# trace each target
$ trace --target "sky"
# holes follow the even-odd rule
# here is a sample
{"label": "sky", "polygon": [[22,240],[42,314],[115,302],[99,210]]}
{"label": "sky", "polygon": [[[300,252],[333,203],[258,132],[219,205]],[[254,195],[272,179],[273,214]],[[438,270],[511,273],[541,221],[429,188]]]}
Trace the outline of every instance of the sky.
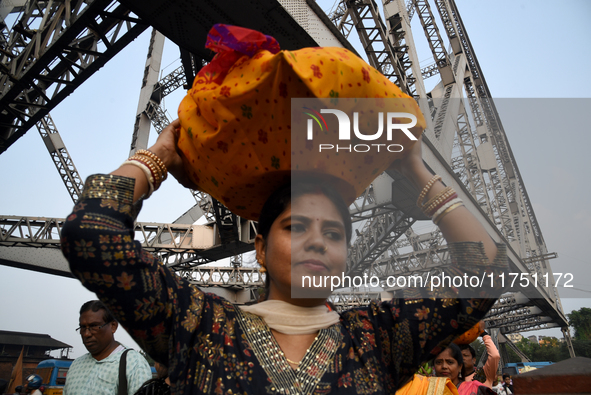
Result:
{"label": "sky", "polygon": [[[553,272],[574,273],[573,285],[581,292],[559,288],[565,313],[591,305],[591,286],[586,280],[591,272],[587,250],[591,232],[591,212],[588,203],[591,190],[588,173],[591,138],[585,116],[591,107],[590,80],[583,66],[591,63],[591,25],[587,24],[591,11],[591,1],[564,0],[558,10],[555,2],[545,0],[513,1],[492,1],[458,0],[457,5],[493,97],[502,98],[497,104],[511,148],[515,156],[549,251],[558,253],[558,258],[551,261]],[[95,173],[112,171],[120,165],[128,156],[150,34],[147,30],[50,113],[82,178]],[[78,357],[86,352],[76,331],[79,306],[95,297],[75,280],[0,265],[0,330],[45,333],[74,347],[70,357]],[[0,215],[34,216],[65,218],[71,211],[73,204],[36,129],[31,129],[0,157],[1,176]],[[171,222],[195,204],[191,193],[170,180],[144,204],[139,221]],[[417,17],[413,21],[413,32],[422,66],[428,64],[430,55]],[[167,41],[162,65],[162,75],[166,75],[180,65],[177,48]],[[184,93],[178,91],[165,98],[165,104],[171,120],[175,117],[177,107]],[[121,328],[115,337],[127,346],[137,346]],[[557,329],[524,333],[528,335],[561,336]],[[319,3],[326,10],[332,5],[332,1]]]}

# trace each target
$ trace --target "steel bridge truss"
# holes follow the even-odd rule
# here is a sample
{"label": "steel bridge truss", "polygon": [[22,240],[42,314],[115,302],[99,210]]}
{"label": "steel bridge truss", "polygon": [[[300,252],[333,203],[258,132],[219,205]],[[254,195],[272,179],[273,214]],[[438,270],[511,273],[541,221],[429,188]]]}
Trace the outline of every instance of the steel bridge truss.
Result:
{"label": "steel bridge truss", "polygon": [[[355,27],[358,34],[370,64],[388,78],[399,86],[404,92],[414,96],[416,92],[414,85],[415,80],[409,72],[411,63],[408,57],[408,47],[405,43],[401,23],[401,18],[398,14],[389,19],[390,28],[388,29],[380,15],[378,7],[374,0],[348,0],[340,3],[336,11],[332,14],[331,19],[346,38]],[[395,37],[392,42],[387,38],[390,33]]]}
{"label": "steel bridge truss", "polygon": [[[438,74],[442,76],[443,95],[434,107],[434,101],[430,102],[435,140],[443,138],[444,124],[451,118],[456,126],[453,147],[442,159],[447,160],[453,171],[472,196],[484,214],[489,217],[509,244],[516,248],[529,272],[541,275],[548,273],[549,268],[545,261],[548,256],[542,237],[495,108],[472,48],[453,1],[441,0],[435,2],[453,53],[447,54],[428,1],[412,0],[407,2],[405,12],[395,13],[395,20],[410,20],[414,14],[418,15],[434,58],[434,65],[421,70],[421,79]],[[374,248],[373,255],[363,251],[374,245],[378,245],[379,236],[386,233],[384,215],[374,210],[362,229],[353,247],[348,269],[380,277],[397,274],[433,272],[444,266],[448,259],[446,247],[438,232],[426,237],[424,246],[420,247],[414,244],[412,250],[401,253],[400,248],[410,247],[412,238],[399,237],[405,232],[402,225],[397,235],[388,240],[391,244],[389,248]],[[346,36],[356,27],[371,64],[380,70],[380,64],[372,47],[378,35],[364,32],[365,26],[381,26],[380,20],[371,25],[368,14],[377,19],[374,3],[342,0],[332,17],[333,21]],[[505,333],[521,330],[545,328],[555,325],[545,313],[555,308],[548,304],[543,311],[529,302],[529,306],[507,306],[501,299],[492,311],[504,311],[486,318]],[[463,83],[471,113],[466,112],[463,104],[451,103],[460,91],[454,87],[457,80]],[[543,296],[557,302],[558,316],[562,316],[558,295],[553,287],[538,290]],[[339,301],[347,305],[350,298],[353,304],[358,303],[359,296],[349,298],[339,295]],[[367,9],[361,18],[354,15],[363,6]],[[402,31],[400,36],[408,38],[411,31]],[[464,75],[460,64],[467,66],[468,73]],[[406,56],[406,50],[394,56]],[[381,35],[382,45],[388,45]],[[404,75],[412,68],[407,67]],[[567,324],[562,317],[562,325]],[[385,6],[391,1],[385,0]]]}
{"label": "steel bridge truss", "polygon": [[[238,238],[222,246],[216,238],[216,230],[214,225],[172,224],[137,222],[134,229],[136,238],[145,250],[157,254],[169,267],[186,269],[191,266],[210,262],[229,256],[223,251],[234,245],[237,254],[249,251],[256,235],[256,224],[251,221],[246,221],[238,230]],[[0,247],[44,248],[60,249],[60,233],[65,219],[29,217],[5,216],[0,218]],[[66,267],[64,275],[68,272]]]}
{"label": "steel bridge truss", "polygon": [[3,43],[0,59],[0,154],[4,151],[83,82],[147,28],[130,10],[116,1],[108,0],[71,0],[51,1],[30,1],[24,6],[11,30],[3,23]]}
{"label": "steel bridge truss", "polygon": [[[371,64],[408,93],[424,100],[423,79],[439,74],[442,80],[438,98],[429,94],[427,139],[436,149],[441,169],[462,186],[483,216],[517,254],[516,265],[522,270],[541,275],[551,272],[546,262],[549,255],[513,155],[475,54],[453,0],[434,0],[453,52],[447,53],[428,0],[409,0],[404,7],[393,7],[398,1],[384,0],[385,23],[374,0],[342,0],[330,18],[345,38],[355,29]],[[36,123],[74,202],[80,194],[80,179],[48,113],[51,109],[146,28],[133,13],[117,2],[104,0],[29,1],[19,9],[20,13],[11,32],[2,25],[0,60],[0,153]],[[421,275],[442,269],[450,260],[445,243],[438,230],[419,235],[411,228],[416,221],[426,219],[413,205],[418,193],[393,174],[382,175],[351,207],[356,233],[347,264],[348,275],[370,274],[380,277],[413,273]],[[205,267],[200,265],[250,250],[256,231],[253,221],[242,221],[205,194],[194,192],[197,204],[174,224],[137,223],[135,233],[146,249],[157,254],[182,276],[201,286],[218,286],[236,289],[253,289],[262,285],[262,277],[256,268],[241,267],[238,259],[228,268]],[[513,292],[500,298],[486,318],[490,325],[504,333],[566,325],[555,287],[546,289],[529,289],[527,297]],[[190,82],[204,60],[182,49],[183,65],[160,81],[146,74],[145,97],[140,100],[138,116],[152,123],[158,132],[169,122],[160,100],[173,90]],[[0,249],[17,246],[27,250],[42,247],[57,249],[63,220],[39,218],[3,217],[0,221]],[[435,62],[422,70],[417,68],[410,23],[415,14],[419,18]],[[367,290],[340,291],[332,297],[339,306],[357,306],[395,291],[386,289],[382,292]],[[210,223],[206,226],[191,225],[196,214],[205,215]],[[133,133],[132,151],[143,144]],[[154,33],[149,52],[150,57],[156,37]],[[467,96],[464,107],[461,91]],[[445,145],[451,131],[451,144]]]}
{"label": "steel bridge truss", "polygon": [[71,157],[50,115],[46,114],[36,125],[36,126],[46,146],[59,174],[67,189],[74,203],[78,201],[83,189],[83,183]]}

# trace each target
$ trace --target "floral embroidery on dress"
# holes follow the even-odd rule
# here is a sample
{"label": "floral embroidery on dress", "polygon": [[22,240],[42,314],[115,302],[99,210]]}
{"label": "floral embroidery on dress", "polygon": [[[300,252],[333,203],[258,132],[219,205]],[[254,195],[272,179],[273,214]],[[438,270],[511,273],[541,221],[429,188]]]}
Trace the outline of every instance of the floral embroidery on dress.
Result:
{"label": "floral embroidery on dress", "polygon": [[[263,321],[254,315],[242,321],[248,315],[224,299],[205,293],[179,276],[132,240],[134,217],[138,207],[131,204],[133,182],[124,177],[97,175],[89,177],[80,202],[76,206],[76,215],[70,216],[62,230],[62,251],[70,262],[72,273],[90,290],[96,293],[123,326],[152,357],[168,366],[174,394],[194,393],[277,394],[299,393],[378,394],[393,393],[400,383],[411,377],[423,361],[431,358],[450,342],[457,333],[468,329],[483,316],[495,299],[446,299],[420,298],[373,302],[369,306],[342,312],[340,324],[321,331],[297,373],[288,364]],[[449,246],[458,264],[485,265],[492,268],[503,267],[504,247],[499,246],[499,258],[492,263],[483,258],[483,250],[476,242]],[[116,200],[105,205],[103,199]]]}

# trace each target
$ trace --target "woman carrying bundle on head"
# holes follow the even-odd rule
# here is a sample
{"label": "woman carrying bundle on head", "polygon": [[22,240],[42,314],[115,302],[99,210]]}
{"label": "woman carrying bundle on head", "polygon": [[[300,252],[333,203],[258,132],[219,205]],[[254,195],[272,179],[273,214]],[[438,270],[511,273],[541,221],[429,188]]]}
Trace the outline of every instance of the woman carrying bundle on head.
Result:
{"label": "woman carrying bundle on head", "polygon": [[[200,73],[179,109],[179,119],[164,129],[151,149],[140,151],[111,174],[89,176],[82,197],[62,230],[62,248],[74,274],[108,306],[127,331],[152,358],[168,367],[172,394],[214,393],[219,394],[306,394],[321,393],[380,394],[393,393],[410,378],[420,364],[438,354],[457,336],[481,319],[494,302],[493,289],[483,289],[477,298],[456,299],[448,290],[421,293],[415,298],[373,302],[369,306],[338,313],[325,306],[332,286],[302,287],[305,277],[343,278],[352,231],[348,205],[382,172],[391,166],[402,173],[421,193],[418,201],[424,212],[435,218],[450,247],[454,268],[471,273],[486,268],[493,273],[506,267],[503,246],[497,246],[453,192],[427,170],[421,158],[421,133],[425,123],[416,103],[388,80],[350,52],[339,48],[314,48],[280,52],[273,38],[245,29],[216,25],[208,37],[208,46],[219,53]],[[264,301],[245,308],[203,291],[180,277],[133,241],[134,219],[141,201],[157,189],[169,172],[185,186],[208,192],[239,216],[259,221],[255,243],[256,257],[268,283]],[[410,129],[417,143],[405,146],[404,154],[344,156],[343,152],[320,153],[308,144],[311,140],[292,135],[291,97],[324,97],[352,104],[342,98],[377,98],[380,107],[384,98],[404,99],[404,116],[416,120]],[[388,136],[388,144],[412,142],[406,132]],[[317,108],[308,107],[297,114],[321,115]],[[316,143],[329,134],[312,132]]]}

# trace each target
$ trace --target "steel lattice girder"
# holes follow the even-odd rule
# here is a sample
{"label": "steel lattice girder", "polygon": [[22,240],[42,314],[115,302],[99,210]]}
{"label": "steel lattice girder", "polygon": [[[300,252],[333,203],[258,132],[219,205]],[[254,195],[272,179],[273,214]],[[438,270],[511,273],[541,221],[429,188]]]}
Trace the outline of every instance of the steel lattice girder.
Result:
{"label": "steel lattice girder", "polygon": [[[435,62],[440,69],[451,66],[449,58],[445,49],[444,44],[430,8],[428,0],[413,0],[414,5],[428,40]],[[444,85],[453,81],[453,77],[452,80],[448,82],[444,81]]]}
{"label": "steel lattice girder", "polygon": [[131,15],[129,9],[112,0],[74,1],[66,0],[62,2],[55,2],[55,7],[46,10],[38,1],[31,1],[20,23],[21,31],[15,31],[0,57],[0,154],[4,151],[60,102],[142,32],[147,26]]}
{"label": "steel lattice girder", "polygon": [[[533,210],[514,157],[507,141],[506,135],[502,125],[491,95],[469,39],[467,35],[456,6],[453,0],[445,0],[449,7],[442,7],[437,9],[451,10],[451,16],[445,14],[441,14],[442,19],[453,19],[453,26],[456,27],[462,48],[467,60],[476,94],[479,98],[486,122],[492,134],[493,142],[496,149],[499,160],[498,159],[500,170],[504,173],[499,177],[503,180],[515,179],[517,187],[520,193],[531,226],[539,246],[544,246],[543,238]],[[513,191],[515,188],[507,182],[505,189],[510,202],[514,202]],[[449,37],[453,44],[454,35]],[[540,251],[540,255],[546,253],[546,251]]]}
{"label": "steel lattice girder", "polygon": [[185,270],[181,269],[177,269],[177,274],[182,277],[197,285],[206,287],[213,286],[228,287],[245,289],[246,288],[261,287],[265,285],[263,277],[258,267],[218,267],[198,266]]}
{"label": "steel lattice girder", "polygon": [[[198,225],[150,223],[137,222],[134,227],[139,240],[147,251],[160,252],[160,251],[173,253],[178,252],[199,252],[207,248],[213,247],[213,231],[210,227]],[[0,246],[13,247],[41,247],[60,248],[60,235],[65,219],[34,217],[5,216],[0,218]],[[196,231],[209,233],[211,229],[211,241],[200,246],[195,244],[194,239]]]}
{"label": "steel lattice girder", "polygon": [[298,24],[280,4],[277,0],[233,0],[199,1],[171,0],[164,2],[160,0],[121,0],[121,3],[128,7],[144,20],[149,21],[151,25],[181,48],[205,60],[210,60],[213,55],[212,51],[205,48],[205,44],[208,32],[215,23],[222,23],[236,25],[260,31],[275,38],[284,50],[294,50],[306,47],[313,47],[318,45],[310,35]]}
{"label": "steel lattice girder", "polygon": [[409,217],[401,211],[396,210],[388,213],[378,215],[366,224],[366,227],[356,240],[352,247],[350,248],[346,271],[348,276],[353,276],[361,273],[385,251],[396,240],[415,222],[415,219]]}
{"label": "steel lattice girder", "polygon": [[[403,44],[398,45],[398,41],[403,41],[403,34],[396,35],[400,28],[398,23],[391,23],[391,28],[387,29],[379,14],[379,10],[373,0],[343,0],[341,4],[345,5],[347,12],[342,12],[343,6],[339,4],[338,13],[333,14],[333,20],[342,14],[342,18],[338,25],[339,29],[346,37],[355,26],[371,65],[397,85],[406,93],[414,95],[415,91],[414,84],[415,79],[407,74],[411,66],[408,56],[408,47]],[[388,38],[389,31],[395,35],[396,47],[392,44]]]}
{"label": "steel lattice girder", "polygon": [[[155,254],[166,264],[176,270],[188,269],[195,265],[207,263],[221,259],[231,255],[240,254],[252,250],[254,237],[256,230],[252,221],[247,221],[246,228],[242,226],[239,239],[227,245],[216,244],[213,228],[209,226],[182,224],[136,223],[135,227],[136,237],[144,249]],[[52,218],[4,216],[0,218],[0,261],[7,265],[32,269],[35,265],[27,260],[25,255],[30,254],[32,250],[49,254],[54,254],[50,250],[58,251],[60,247],[60,233],[65,220]],[[40,263],[38,270],[60,275],[70,276],[67,263],[60,252],[55,258],[51,258],[53,262],[49,271]],[[93,245],[91,253],[102,253]],[[15,259],[13,254],[22,255],[22,259]]]}
{"label": "steel lattice girder", "polygon": [[77,202],[82,192],[84,185],[71,157],[68,152],[50,115],[46,114],[36,125],[42,138],[46,145],[50,155],[74,203]]}

